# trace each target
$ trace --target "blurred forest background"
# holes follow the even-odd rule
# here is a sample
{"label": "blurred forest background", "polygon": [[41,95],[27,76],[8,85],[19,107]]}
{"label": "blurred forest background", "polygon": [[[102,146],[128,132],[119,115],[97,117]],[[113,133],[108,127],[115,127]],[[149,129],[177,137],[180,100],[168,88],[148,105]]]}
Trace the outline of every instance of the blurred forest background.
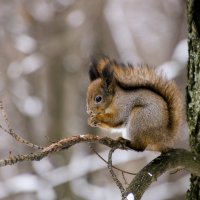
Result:
{"label": "blurred forest background", "polygon": [[[10,121],[15,131],[25,138],[39,145],[44,146],[67,136],[87,133],[102,134],[107,135],[96,128],[90,128],[87,124],[87,119],[85,98],[88,84],[88,67],[91,55],[103,53],[119,61],[136,65],[144,63],[154,66],[165,73],[168,78],[176,80],[183,93],[186,85],[187,39],[186,0],[122,0],[12,0],[0,0],[0,98],[3,102]],[[120,199],[120,193],[110,177],[105,163],[96,156],[85,143],[74,147],[67,151],[55,154],[38,162],[27,162],[0,168],[0,200],[6,200],[103,200]],[[183,199],[189,184],[189,175],[185,172],[181,171],[174,174],[168,173],[151,186],[144,196],[144,200],[178,200]],[[137,172],[159,154],[154,152],[147,152],[141,153],[117,151],[114,155],[114,165],[131,172]],[[33,150],[16,142],[0,129],[0,151],[1,159],[8,157],[10,150],[13,155],[29,153]],[[183,125],[183,133],[177,146],[186,148],[188,139],[186,125]],[[109,150],[102,146],[95,147],[105,159]],[[128,183],[133,176],[125,174]],[[1,116],[0,123],[4,125],[3,119]],[[115,134],[110,137],[117,137]],[[119,171],[119,176],[123,179]]]}

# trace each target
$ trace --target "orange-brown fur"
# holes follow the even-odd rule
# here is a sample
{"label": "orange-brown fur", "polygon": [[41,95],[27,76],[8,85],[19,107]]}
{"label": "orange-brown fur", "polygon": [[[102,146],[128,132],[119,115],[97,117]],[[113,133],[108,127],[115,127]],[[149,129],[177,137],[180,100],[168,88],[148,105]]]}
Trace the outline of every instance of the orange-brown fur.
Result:
{"label": "orange-brown fur", "polygon": [[[95,66],[91,66],[92,74],[96,73],[91,79],[91,83],[88,89],[88,93],[87,102],[90,116],[89,119],[89,125],[98,126],[102,128],[123,128],[125,123],[125,119],[129,119],[128,123],[133,123],[134,130],[130,130],[133,132],[137,129],[140,134],[134,133],[134,138],[132,142],[137,148],[143,150],[147,147],[152,150],[164,151],[171,146],[176,137],[179,135],[179,131],[182,121],[183,106],[182,97],[174,81],[168,81],[162,75],[157,75],[155,69],[147,66],[137,67],[123,65],[110,60],[110,59],[106,57],[95,61]],[[127,110],[127,116],[120,116],[121,113],[126,113],[123,109],[128,108],[127,104],[130,102],[127,99],[131,97],[133,99],[134,95],[141,99],[139,104],[131,107],[132,111]],[[100,106],[94,105],[93,100],[98,94],[103,94],[106,93],[105,100]],[[145,105],[148,98],[151,105],[150,109],[146,109],[141,103],[144,99]],[[108,81],[109,88],[108,92],[104,92],[105,86],[102,86]],[[153,117],[147,124],[145,120],[149,120],[148,116],[144,116],[150,113],[149,117]],[[146,126],[150,126],[142,132],[142,128]],[[111,75],[113,76],[112,80],[107,80]],[[149,122],[155,123],[155,127]],[[115,95],[119,95],[116,98]],[[151,116],[153,112],[153,116]]]}

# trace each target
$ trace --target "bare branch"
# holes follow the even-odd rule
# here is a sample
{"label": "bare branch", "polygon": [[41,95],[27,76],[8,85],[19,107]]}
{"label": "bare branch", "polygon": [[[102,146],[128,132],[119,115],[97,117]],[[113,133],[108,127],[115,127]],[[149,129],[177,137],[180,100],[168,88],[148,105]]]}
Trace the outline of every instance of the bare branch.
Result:
{"label": "bare branch", "polygon": [[73,136],[71,137],[65,138],[57,142],[53,143],[46,147],[41,147],[30,142],[29,142],[14,132],[10,125],[2,104],[0,101],[0,109],[6,123],[7,129],[0,125],[0,129],[11,135],[17,141],[27,145],[38,150],[38,151],[30,154],[20,155],[15,155],[9,154],[8,158],[0,161],[0,167],[14,164],[19,162],[28,161],[37,161],[53,153],[68,149],[74,145],[80,143],[97,143],[102,144],[111,148],[108,158],[108,167],[113,179],[120,190],[122,195],[122,199],[125,200],[129,195],[133,195],[135,200],[140,200],[143,194],[152,182],[156,181],[159,176],[160,176],[168,170],[185,169],[196,175],[200,176],[200,158],[195,154],[186,150],[182,149],[178,149],[170,150],[166,153],[156,158],[141,170],[133,179],[126,189],[124,188],[122,184],[117,177],[113,170],[112,161],[112,154],[116,149],[127,150],[131,149],[134,150],[134,147],[132,146],[130,141],[122,138],[115,140],[108,137],[103,137],[91,135],[90,134]]}
{"label": "bare branch", "polygon": [[23,138],[13,130],[10,124],[5,111],[3,105],[2,101],[0,101],[0,109],[3,117],[6,123],[7,127],[7,129],[5,128],[1,125],[0,124],[0,129],[2,129],[2,130],[10,135],[17,141],[28,146],[37,150],[40,150],[44,148],[40,146],[39,146],[28,141]]}
{"label": "bare branch", "polygon": [[[123,170],[117,167],[112,165],[112,169],[113,168],[117,170],[122,172],[122,175],[125,181],[126,184],[126,181],[124,175],[125,174],[127,174],[135,176],[137,173],[134,173]],[[95,154],[104,162],[108,165],[108,162],[94,149],[91,145],[90,147]]]}
{"label": "bare branch", "polygon": [[117,177],[117,176],[113,170],[112,165],[112,155],[116,149],[114,146],[109,152],[108,161],[108,168],[112,177],[113,180],[116,184],[120,190],[122,195],[123,195],[123,194],[125,190],[122,184]]}
{"label": "bare branch", "polygon": [[142,169],[134,178],[128,187],[124,194],[122,199],[125,200],[127,196],[131,193],[135,196],[135,200],[139,200],[141,199],[143,194],[150,185],[153,182],[157,180],[157,178],[167,171],[182,168],[189,171],[194,174],[198,175],[199,177],[200,173],[200,158],[199,158],[193,153],[183,149],[173,149],[164,154],[163,154],[156,158]]}
{"label": "bare branch", "polygon": [[18,155],[14,156],[10,155],[6,160],[0,160],[0,167],[3,166],[12,165],[19,162],[28,161],[36,161],[40,160],[45,157],[59,151],[65,150],[71,147],[76,144],[81,143],[97,143],[102,144],[111,148],[109,155],[108,164],[109,169],[115,182],[120,189],[122,195],[122,199],[125,200],[129,194],[133,194],[136,200],[140,200],[143,194],[152,182],[156,181],[158,177],[164,173],[169,170],[179,169],[182,168],[189,171],[194,174],[200,175],[200,159],[193,153],[183,149],[177,149],[171,150],[164,154],[163,154],[156,158],[139,172],[132,181],[129,185],[126,190],[123,187],[121,183],[120,183],[112,169],[112,153],[117,149],[126,150],[130,149],[130,142],[125,139],[120,139],[114,140],[108,137],[95,136],[87,134],[88,135],[81,135],[65,138],[61,140],[46,147],[38,152],[24,155]]}
{"label": "bare branch", "polygon": [[50,145],[35,153],[34,153],[23,155],[9,156],[9,158],[8,159],[0,160],[0,167],[3,166],[12,165],[19,162],[26,161],[36,161],[40,160],[50,154],[61,151],[67,149],[76,144],[81,143],[97,143],[105,145],[112,148],[115,147],[116,149],[120,149],[127,150],[131,148],[128,146],[126,146],[128,140],[124,139],[125,140],[114,140],[108,137],[93,136],[93,135],[88,134],[86,135],[82,135],[74,136],[67,138],[65,138],[57,142]]}

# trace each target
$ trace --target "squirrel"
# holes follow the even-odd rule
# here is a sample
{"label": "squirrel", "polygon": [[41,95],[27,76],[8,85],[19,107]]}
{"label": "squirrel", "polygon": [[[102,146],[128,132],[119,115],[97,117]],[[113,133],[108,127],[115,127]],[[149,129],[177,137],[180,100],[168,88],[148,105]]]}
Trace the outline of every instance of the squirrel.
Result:
{"label": "squirrel", "polygon": [[111,60],[107,57],[91,60],[89,72],[90,82],[87,93],[87,112],[89,115],[88,124],[93,127],[98,127],[113,131],[118,131],[122,132],[122,136],[130,140],[133,147],[137,151],[144,151],[145,149],[154,151],[165,152],[173,147],[174,140],[179,136],[183,113],[183,101],[181,93],[174,81],[166,80],[163,75],[158,75],[155,69],[148,66],[135,67],[129,64],[127,65],[117,63],[115,60]]}

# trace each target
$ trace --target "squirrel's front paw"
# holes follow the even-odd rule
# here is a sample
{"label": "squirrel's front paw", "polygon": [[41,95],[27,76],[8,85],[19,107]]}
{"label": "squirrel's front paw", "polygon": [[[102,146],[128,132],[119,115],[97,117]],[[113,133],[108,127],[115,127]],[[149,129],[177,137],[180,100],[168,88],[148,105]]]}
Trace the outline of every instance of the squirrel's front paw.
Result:
{"label": "squirrel's front paw", "polygon": [[88,124],[93,127],[95,127],[99,124],[98,123],[95,118],[96,117],[92,116],[88,118]]}

